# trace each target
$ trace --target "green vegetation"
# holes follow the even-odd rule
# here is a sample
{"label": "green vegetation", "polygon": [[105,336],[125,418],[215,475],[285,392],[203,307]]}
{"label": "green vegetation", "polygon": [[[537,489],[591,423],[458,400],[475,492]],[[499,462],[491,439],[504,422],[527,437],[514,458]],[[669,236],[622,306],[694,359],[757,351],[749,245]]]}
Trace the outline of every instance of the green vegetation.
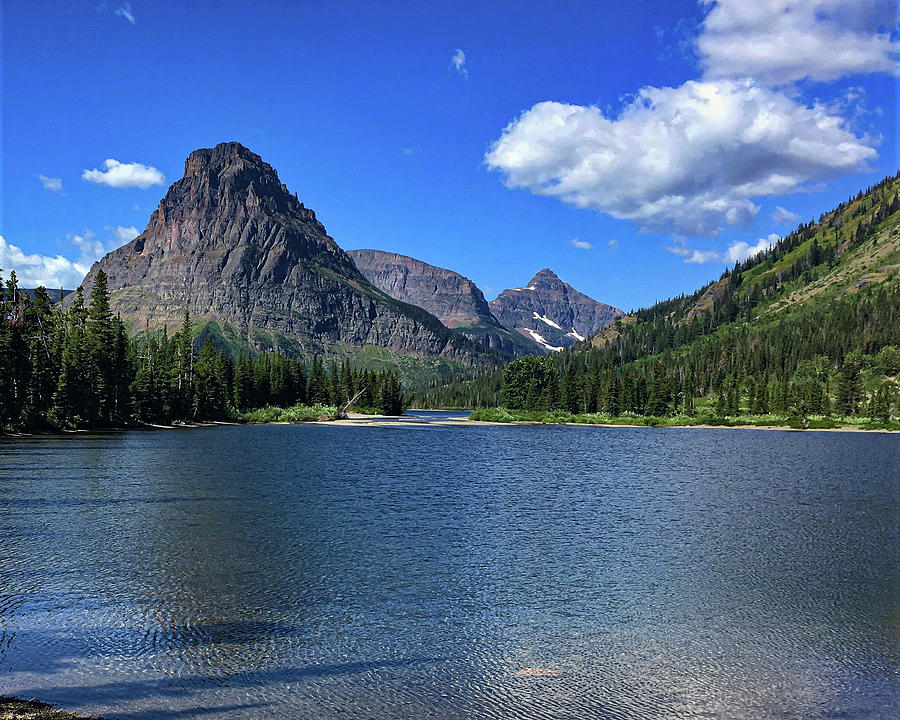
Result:
{"label": "green vegetation", "polygon": [[241,413],[239,417],[241,421],[249,423],[276,423],[281,422],[285,423],[332,420],[336,419],[338,408],[334,406],[326,406],[318,404],[311,406],[301,405],[285,408],[271,406]]}
{"label": "green vegetation", "polygon": [[805,419],[794,416],[781,414],[718,416],[709,414],[653,416],[632,414],[614,415],[606,413],[573,413],[563,410],[510,410],[504,407],[475,409],[468,419],[477,421],[507,423],[570,424],[676,427],[687,426],[706,426],[741,427],[745,426],[766,427],[781,427],[795,429],[830,429],[852,427],[864,430],[900,430],[900,421],[885,422],[857,416],[849,417],[810,416]]}
{"label": "green vegetation", "polygon": [[38,288],[32,297],[19,289],[14,271],[0,290],[0,424],[0,430],[67,429],[125,426],[142,423],[167,424],[179,422],[241,420],[246,412],[258,407],[271,414],[274,406],[285,408],[278,417],[302,419],[329,415],[321,407],[343,405],[359,391],[358,405],[377,408],[383,414],[401,414],[404,401],[396,371],[354,370],[346,359],[340,366],[333,359],[328,367],[315,355],[310,366],[276,352],[252,357],[239,356],[236,362],[224,351],[216,351],[208,333],[198,353],[192,320],[186,312],[178,333],[142,333],[129,340],[123,323],[111,313],[106,275],[99,271],[87,305],[80,288],[67,312],[54,305],[45,288]]}
{"label": "green vegetation", "polygon": [[735,265],[718,280],[690,295],[664,301],[620,319],[589,341],[550,357],[527,357],[511,362],[500,378],[494,372],[451,386],[437,386],[417,395],[417,404],[441,404],[507,408],[505,412],[566,413],[587,423],[598,413],[607,418],[641,418],[651,424],[700,424],[776,424],[804,427],[857,424],[863,427],[894,427],[900,413],[898,379],[900,361],[900,175],[888,178],[813,222],[804,224],[763,253]]}

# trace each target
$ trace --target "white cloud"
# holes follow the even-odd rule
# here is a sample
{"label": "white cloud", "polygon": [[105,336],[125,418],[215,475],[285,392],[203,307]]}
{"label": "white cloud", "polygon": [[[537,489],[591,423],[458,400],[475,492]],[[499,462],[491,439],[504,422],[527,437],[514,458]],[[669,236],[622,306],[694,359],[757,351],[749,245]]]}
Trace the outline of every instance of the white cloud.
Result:
{"label": "white cloud", "polygon": [[713,236],[725,225],[746,225],[760,210],[751,199],[806,190],[809,183],[864,169],[868,160],[876,157],[873,138],[856,136],[846,128],[844,120],[821,105],[808,107],[790,97],[747,80],[709,82],[690,81],[677,88],[645,87],[629,100],[617,118],[608,119],[598,107],[548,102],[538,103],[508,125],[484,157],[489,168],[503,172],[507,186],[527,189],[535,194],[557,198],[576,207],[592,209],[635,222],[647,231],[673,231],[687,235]]}
{"label": "white cloud", "polygon": [[468,71],[466,65],[466,55],[462,49],[456,49],[450,61],[450,67],[464,77],[468,77]]}
{"label": "white cloud", "polygon": [[140,231],[134,226],[130,226],[126,227],[122,226],[108,226],[105,228],[111,232],[118,242],[119,247],[129,242],[139,235]]}
{"label": "white cloud", "polygon": [[130,3],[114,2],[109,2],[102,0],[96,7],[96,12],[111,12],[115,15],[123,18],[133,25],[135,24],[135,17]]}
{"label": "white cloud", "polygon": [[619,247],[619,243],[618,239],[613,238],[615,239],[610,239],[607,244],[610,249],[614,250],[618,248]]}
{"label": "white cloud", "polygon": [[756,244],[752,245],[742,241],[734,242],[723,252],[715,250],[702,250],[688,247],[683,239],[676,238],[675,244],[666,248],[669,251],[684,258],[684,262],[690,264],[707,264],[711,263],[724,264],[730,266],[754,256],[770,248],[780,239],[779,235],[773,233],[766,238],[760,238]]}
{"label": "white cloud", "polygon": [[409,157],[419,154],[421,152],[421,148],[417,147],[402,147],[402,154]]}
{"label": "white cloud", "polygon": [[96,235],[91,229],[85,229],[82,234],[70,234],[66,236],[80,252],[79,262],[84,265],[89,265],[103,256],[106,252],[102,242],[96,239]]}
{"label": "white cloud", "polygon": [[7,243],[4,237],[0,235],[0,268],[2,268],[4,277],[8,278],[11,269],[16,272],[20,287],[27,288],[34,288],[42,285],[49,289],[65,288],[70,289],[78,287],[89,269],[90,263],[73,262],[60,255],[52,257],[35,254],[26,254],[17,246]]}
{"label": "white cloud", "polygon": [[123,3],[114,10],[114,13],[118,16],[124,17],[130,24],[135,25],[135,19],[130,3]]}
{"label": "white cloud", "polygon": [[87,181],[119,188],[137,187],[145,189],[153,185],[160,185],[164,183],[166,177],[156,168],[138,163],[123,163],[111,158],[104,161],[105,171],[96,169],[83,171],[82,178]]}
{"label": "white cloud", "polygon": [[62,192],[62,182],[60,178],[55,178],[49,177],[39,174],[38,177],[44,189],[55,192]]}
{"label": "white cloud", "polygon": [[799,223],[801,219],[800,215],[785,208],[779,205],[771,215],[773,221],[779,224],[788,225]]}
{"label": "white cloud", "polygon": [[761,84],[780,85],[804,79],[827,81],[854,74],[880,72],[897,74],[900,43],[890,38],[897,21],[896,0],[700,0],[711,8],[702,25],[696,46],[707,79],[751,77]]}
{"label": "white cloud", "polygon": [[569,241],[569,244],[576,248],[585,250],[589,250],[593,248],[592,244],[586,241],[582,241],[577,238],[574,238]]}

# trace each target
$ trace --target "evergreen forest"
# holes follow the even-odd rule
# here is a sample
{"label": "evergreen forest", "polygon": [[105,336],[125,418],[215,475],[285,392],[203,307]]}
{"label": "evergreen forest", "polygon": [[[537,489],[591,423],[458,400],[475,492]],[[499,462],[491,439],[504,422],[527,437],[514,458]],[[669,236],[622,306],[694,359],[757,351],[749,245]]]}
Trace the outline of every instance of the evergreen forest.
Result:
{"label": "evergreen forest", "polygon": [[726,270],[719,279],[692,294],[666,300],[625,316],[594,337],[566,351],[546,357],[527,357],[511,362],[505,370],[417,389],[417,400],[426,405],[505,409],[501,412],[479,412],[472,417],[484,419],[579,419],[586,422],[615,418],[701,418],[706,422],[775,422],[798,419],[803,426],[829,426],[828,418],[868,420],[868,427],[895,424],[900,412],[897,375],[900,370],[900,176],[892,176],[849,199],[816,221],[803,224],[767,250]]}
{"label": "evergreen forest", "polygon": [[242,354],[235,360],[206,340],[198,352],[190,316],[186,312],[181,326],[175,334],[144,332],[130,338],[123,323],[110,312],[107,277],[101,270],[87,301],[80,288],[66,311],[41,287],[30,293],[20,290],[13,271],[0,289],[0,430],[76,429],[209,421],[255,420],[252,410],[267,407],[316,406],[324,409],[315,415],[333,416],[336,409],[357,395],[356,409],[398,416],[402,412],[403,398],[396,371],[354,370],[347,361],[326,363],[316,355],[310,364],[272,352],[250,357]]}

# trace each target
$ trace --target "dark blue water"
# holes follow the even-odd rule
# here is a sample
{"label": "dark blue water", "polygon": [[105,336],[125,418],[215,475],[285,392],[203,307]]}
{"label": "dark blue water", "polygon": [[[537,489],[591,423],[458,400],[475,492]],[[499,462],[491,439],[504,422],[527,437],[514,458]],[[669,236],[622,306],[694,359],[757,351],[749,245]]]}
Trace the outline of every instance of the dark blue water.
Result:
{"label": "dark blue water", "polygon": [[204,428],[0,441],[0,693],[38,698],[114,718],[648,718],[895,718],[899,715],[898,436],[737,430],[504,426],[460,427],[401,423],[389,426],[302,425]]}

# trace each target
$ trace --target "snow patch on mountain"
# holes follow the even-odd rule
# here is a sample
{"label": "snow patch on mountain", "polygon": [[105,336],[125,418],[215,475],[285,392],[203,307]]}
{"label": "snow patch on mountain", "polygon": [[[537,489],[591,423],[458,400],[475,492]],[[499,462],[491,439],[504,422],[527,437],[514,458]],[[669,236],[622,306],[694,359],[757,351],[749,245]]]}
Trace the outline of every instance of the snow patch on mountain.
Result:
{"label": "snow patch on mountain", "polygon": [[525,332],[529,333],[532,338],[546,349],[552,351],[559,352],[563,350],[564,348],[560,346],[553,346],[539,333],[529,328],[524,328]]}
{"label": "snow patch on mountain", "polygon": [[561,326],[554,322],[544,315],[542,315],[534,311],[533,314],[533,319],[537,319],[542,321],[548,325],[558,330],[562,330]]}

